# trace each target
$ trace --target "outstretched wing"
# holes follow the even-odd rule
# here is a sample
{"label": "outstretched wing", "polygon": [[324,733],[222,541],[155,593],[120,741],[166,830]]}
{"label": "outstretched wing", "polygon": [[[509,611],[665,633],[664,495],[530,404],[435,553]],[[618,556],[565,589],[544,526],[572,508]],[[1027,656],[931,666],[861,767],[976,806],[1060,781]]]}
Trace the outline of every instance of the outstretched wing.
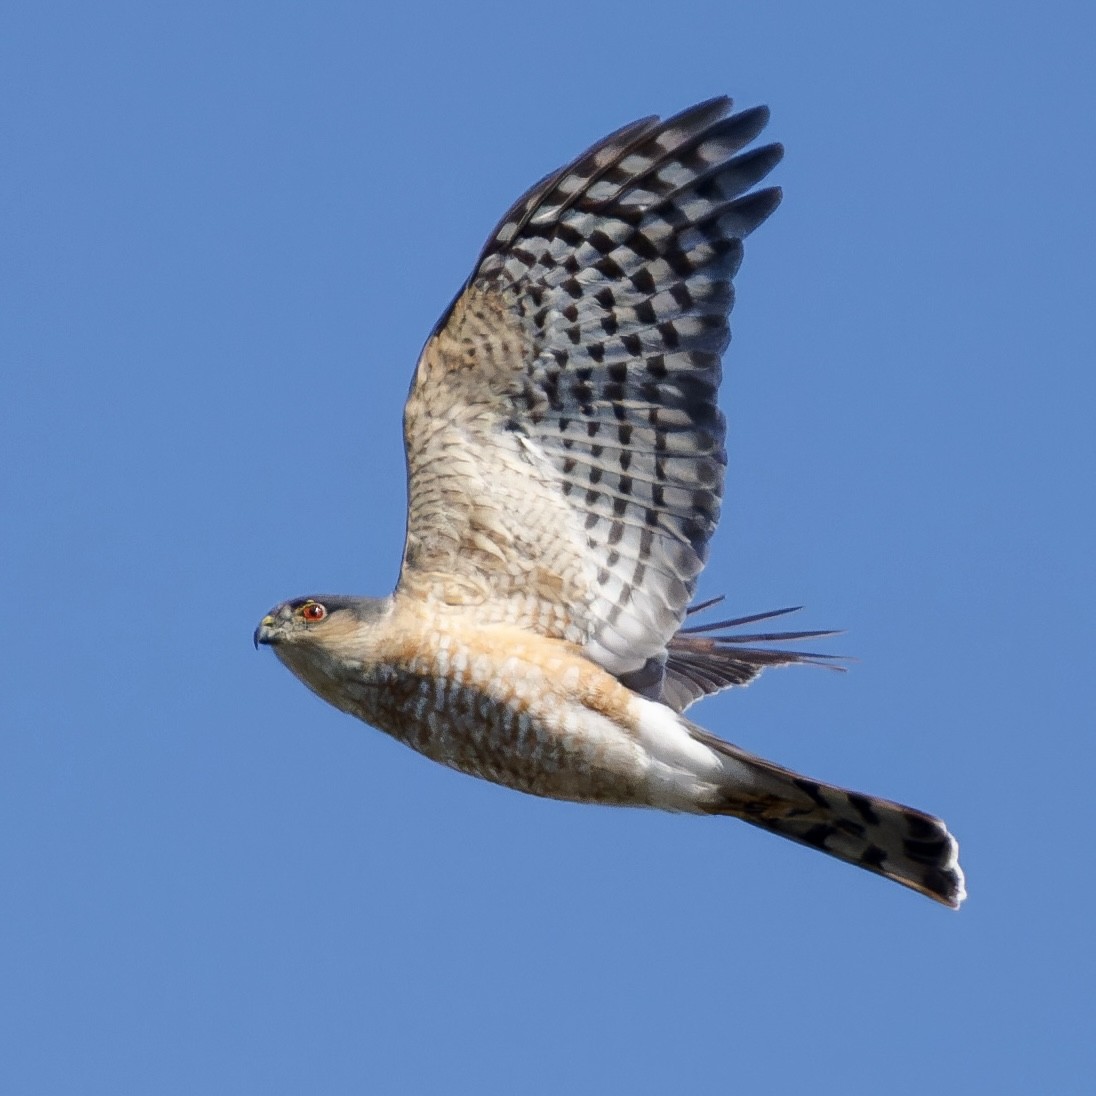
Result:
{"label": "outstretched wing", "polygon": [[488,241],[468,282],[428,340],[417,367],[403,418],[409,478],[408,528],[399,591],[414,598],[478,607],[484,621],[508,622],[575,642],[610,672],[623,676],[665,662],[667,645],[683,619],[719,516],[725,465],[725,424],[716,399],[742,242],[779,204],[778,189],[749,192],[781,159],[777,144],[742,152],[768,121],[764,107],[727,117],[731,102],[723,98],[700,104],[669,120],[645,119],[621,129],[530,190],[505,216]]}

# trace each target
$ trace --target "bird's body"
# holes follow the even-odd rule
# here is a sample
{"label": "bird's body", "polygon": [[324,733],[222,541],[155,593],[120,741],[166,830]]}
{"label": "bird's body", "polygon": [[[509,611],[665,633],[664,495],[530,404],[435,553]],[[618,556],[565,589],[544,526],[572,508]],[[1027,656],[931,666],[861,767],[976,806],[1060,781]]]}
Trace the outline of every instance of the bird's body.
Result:
{"label": "bird's body", "polygon": [[[507,624],[484,625],[464,608],[438,613],[392,599],[368,627],[369,643],[356,650],[350,644],[320,669],[314,660],[291,668],[325,699],[442,764],[522,791],[559,799],[617,805],[642,805],[692,811],[702,806],[704,767],[715,768],[708,749],[693,741],[682,727],[657,735],[657,716],[664,708],[635,694],[566,640],[550,639]],[[680,767],[679,787],[670,787],[669,772]]]}
{"label": "bird's body", "polygon": [[899,805],[815,782],[766,762],[702,730],[681,714],[697,698],[752,679],[765,666],[823,658],[751,644],[821,634],[808,632],[734,636],[725,630],[776,613],[700,627],[682,627],[718,516],[723,486],[725,424],[715,400],[742,239],[777,206],[778,191],[748,191],[780,158],[778,145],[734,155],[765,125],[762,109],[725,117],[730,102],[715,99],[664,123],[650,118],[618,131],[523,196],[494,231],[468,283],[425,344],[405,410],[409,487],[408,527],[400,583],[389,599],[314,596],[286,602],[264,618],[256,634],[317,695],[442,764],[525,792],[564,800],[735,816],[885,875],[953,906],[964,896],[955,843],[940,820]]}

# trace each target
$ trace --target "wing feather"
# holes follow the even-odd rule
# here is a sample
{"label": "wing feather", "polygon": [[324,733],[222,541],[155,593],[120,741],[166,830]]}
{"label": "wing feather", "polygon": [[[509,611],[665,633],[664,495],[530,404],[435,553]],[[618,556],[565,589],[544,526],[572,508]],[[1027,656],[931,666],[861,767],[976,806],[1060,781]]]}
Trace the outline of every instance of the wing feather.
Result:
{"label": "wing feather", "polygon": [[[684,616],[719,516],[723,488],[725,422],[716,402],[743,239],[779,204],[777,189],[752,190],[781,159],[778,145],[743,151],[767,124],[765,107],[729,115],[730,100],[715,98],[662,122],[650,117],[620,129],[532,188],[508,211],[487,241],[470,279],[439,322],[421,355],[404,414],[409,487],[408,531],[399,589],[449,604],[476,604],[484,620],[504,620],[574,642],[611,672],[623,676],[664,660]],[[681,673],[703,674],[712,661],[687,668],[679,641]]]}

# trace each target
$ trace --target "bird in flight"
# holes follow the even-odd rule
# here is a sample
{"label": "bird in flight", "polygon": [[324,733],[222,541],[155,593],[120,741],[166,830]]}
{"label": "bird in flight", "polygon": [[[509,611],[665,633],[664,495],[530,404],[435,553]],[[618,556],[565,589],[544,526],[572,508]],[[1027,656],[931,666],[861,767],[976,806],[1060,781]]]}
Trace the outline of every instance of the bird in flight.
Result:
{"label": "bird in flight", "polygon": [[612,133],[522,195],[491,234],[468,280],[430,335],[418,362],[403,415],[409,498],[404,554],[397,589],[383,599],[321,594],[285,601],[261,619],[254,636],[321,698],[446,766],[528,793],[565,800],[731,816],[882,875],[954,908],[966,897],[957,844],[940,819],[899,804],[826,784],[777,766],[709,733],[683,715],[700,698],[752,680],[766,666],[823,661],[824,657],[765,645],[829,633],[734,631],[790,610],[701,625],[688,623],[691,600],[718,520],[724,484],[726,427],[716,400],[743,240],[778,207],[780,190],[757,187],[783,156],[779,144],[749,148],[769,120],[765,107],[730,114],[731,100],[717,97],[665,120],[647,117]]}

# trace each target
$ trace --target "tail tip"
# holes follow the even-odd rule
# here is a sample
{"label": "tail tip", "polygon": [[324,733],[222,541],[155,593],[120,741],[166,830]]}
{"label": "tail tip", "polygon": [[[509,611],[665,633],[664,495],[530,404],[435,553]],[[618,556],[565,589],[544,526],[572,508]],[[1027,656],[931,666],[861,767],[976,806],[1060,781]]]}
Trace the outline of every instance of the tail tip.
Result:
{"label": "tail tip", "polygon": [[947,862],[942,870],[947,880],[948,885],[943,894],[943,900],[950,908],[958,910],[967,897],[965,875],[959,863],[959,845],[954,837],[948,832],[951,849],[951,854]]}
{"label": "tail tip", "polygon": [[[911,861],[923,863],[927,869],[916,879],[902,880],[931,898],[957,911],[967,896],[965,875],[959,863],[959,846],[957,841],[942,822],[936,819],[926,818],[938,831],[931,843],[920,837],[908,837],[905,842],[905,852]],[[925,855],[934,845],[935,853]],[[943,844],[943,855],[939,854]]]}

